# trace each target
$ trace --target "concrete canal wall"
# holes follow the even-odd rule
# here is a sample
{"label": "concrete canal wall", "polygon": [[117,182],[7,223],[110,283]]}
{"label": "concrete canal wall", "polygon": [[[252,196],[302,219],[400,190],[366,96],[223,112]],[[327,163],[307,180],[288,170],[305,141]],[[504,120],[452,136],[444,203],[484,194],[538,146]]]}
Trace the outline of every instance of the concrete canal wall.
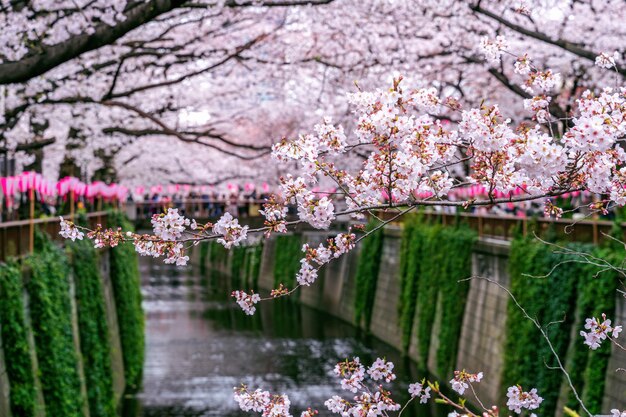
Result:
{"label": "concrete canal wall", "polygon": [[[457,340],[458,345],[454,354],[454,369],[485,372],[485,379],[476,386],[476,391],[484,403],[503,405],[505,388],[518,382],[504,380],[505,368],[517,360],[514,349],[507,355],[507,322],[510,300],[506,292],[494,284],[484,280],[472,279],[463,298],[458,301],[464,305],[460,319],[462,323]],[[369,329],[374,336],[401,350],[420,364],[420,358],[427,357],[426,367],[431,374],[444,381],[451,379],[451,373],[440,374],[438,353],[446,350],[439,347],[441,336],[450,340],[449,335],[442,336],[443,322],[445,296],[434,297],[429,308],[435,310],[427,356],[420,352],[419,330],[420,324],[419,308],[415,311],[409,345],[403,343],[402,327],[398,311],[402,292],[401,274],[402,230],[397,227],[386,227],[384,236]],[[357,326],[363,327],[363,321],[355,322],[355,300],[358,292],[357,273],[362,250],[360,245],[355,251],[332,262],[321,270],[319,279],[313,286],[303,288],[298,298],[302,303],[340,318]],[[471,253],[471,275],[485,276],[509,289],[511,285],[509,258],[511,249],[511,241],[491,239],[479,239],[474,244]],[[603,414],[609,414],[611,408],[626,409],[626,373],[614,369],[626,367],[626,353],[614,347],[608,354],[608,367],[604,370],[603,393],[599,393],[602,404],[595,405]],[[277,238],[264,242],[257,285],[263,292],[275,287],[277,271],[275,263],[277,253],[285,250],[283,246],[277,248]],[[568,331],[571,335],[566,355],[568,367],[574,350],[582,345],[582,338],[578,335],[585,317],[574,317]],[[553,399],[555,413],[560,416],[570,394],[561,378],[556,390],[558,398]],[[323,232],[305,231],[298,234],[301,238],[296,244],[307,242],[315,246],[331,235]],[[626,300],[613,292],[615,299],[614,323],[626,323]],[[228,274],[232,269],[232,259],[219,265],[219,269]],[[583,397],[593,399],[593,391],[587,387],[580,389]],[[207,255],[202,260],[208,268],[213,267]],[[583,365],[583,371],[575,371],[581,374],[588,374]],[[455,253],[447,253],[445,257],[454,257]],[[540,338],[537,332],[536,342],[538,347]],[[594,365],[593,359],[589,359],[589,367]],[[250,283],[248,276],[244,281]]]}

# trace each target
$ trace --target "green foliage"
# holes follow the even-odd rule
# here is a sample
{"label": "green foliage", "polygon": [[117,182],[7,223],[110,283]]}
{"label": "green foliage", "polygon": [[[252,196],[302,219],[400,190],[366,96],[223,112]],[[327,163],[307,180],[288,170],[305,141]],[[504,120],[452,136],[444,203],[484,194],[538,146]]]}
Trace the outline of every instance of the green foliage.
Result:
{"label": "green foliage", "polygon": [[[536,242],[529,238],[514,239],[511,245],[509,259],[510,289],[519,302],[528,312],[532,317],[536,317],[543,306],[546,279],[530,278],[523,276],[527,274],[535,276],[546,273],[547,261],[550,252],[547,247]],[[538,347],[540,335],[531,321],[524,317],[523,312],[513,303],[509,301],[507,309],[507,332],[505,342],[504,371],[503,378],[505,386],[519,384],[525,387],[534,386],[534,374],[536,370],[535,366],[540,360]]]}
{"label": "green foliage", "polygon": [[[110,262],[111,270],[111,277],[117,313],[123,355],[125,376],[127,386],[135,388],[140,386],[143,367],[145,342],[144,337],[144,317],[141,305],[140,281],[137,256],[132,244],[121,244],[111,250]],[[108,225],[120,226],[124,230],[131,230],[132,226],[128,220],[118,212],[108,212]]]}
{"label": "green foliage", "polygon": [[22,278],[20,269],[15,265],[10,265],[0,265],[0,316],[0,329],[5,358],[10,359],[5,361],[6,371],[10,386],[10,406],[12,415],[28,417],[35,416],[35,392],[33,366],[30,355],[24,311]]}
{"label": "green foliage", "polygon": [[75,294],[77,307],[80,341],[90,414],[90,417],[112,417],[116,416],[113,386],[109,332],[106,319],[106,308],[97,254],[90,241],[83,240],[68,243],[67,248],[70,253],[75,285]]}
{"label": "green foliage", "polygon": [[200,245],[200,273],[203,277],[206,273],[206,263],[208,258],[210,246],[210,243],[203,243],[201,244]]}
{"label": "green foliage", "polygon": [[253,246],[250,250],[250,255],[248,259],[247,267],[249,271],[246,275],[249,277],[250,283],[251,288],[256,291],[258,287],[258,281],[260,274],[260,270],[263,252],[263,241],[260,241],[259,243]]}
{"label": "green foliage", "polygon": [[421,219],[417,216],[407,216],[404,225],[401,242],[400,265],[400,299],[398,305],[399,324],[402,332],[402,348],[403,352],[407,352],[410,345],[411,336],[417,303],[417,292],[425,243],[425,230],[420,223]]}
{"label": "green foliage", "polygon": [[209,242],[209,260],[212,265],[225,265],[228,259],[228,250],[221,244],[214,240]]}
{"label": "green foliage", "polygon": [[277,288],[281,283],[286,287],[290,289],[294,288],[296,284],[296,276],[300,268],[300,260],[303,256],[302,249],[301,235],[277,235],[275,241],[275,246],[274,251],[275,255],[274,270],[274,287]]}
{"label": "green foliage", "polygon": [[241,288],[252,289],[257,290],[262,251],[262,241],[252,245],[237,247],[232,251],[231,266],[231,275],[234,283],[236,283]]}
{"label": "green foliage", "polygon": [[441,227],[435,224],[434,226],[426,227],[424,231],[424,251],[423,249],[420,270],[420,279],[417,286],[417,308],[416,313],[418,318],[417,331],[417,341],[419,364],[424,368],[427,366],[436,312],[436,307],[438,303],[439,292],[438,287],[440,278],[443,274],[443,263],[447,255],[444,251],[437,247],[438,241],[437,237],[441,232]]}
{"label": "green foliage", "polygon": [[443,261],[443,272],[439,279],[439,294],[441,305],[441,321],[442,325],[439,334],[439,343],[437,353],[437,371],[440,376],[451,375],[455,367],[459,341],[469,286],[469,281],[459,281],[470,277],[472,272],[472,251],[477,237],[475,232],[468,228],[462,226],[457,228],[445,227],[437,237],[439,250],[446,255]]}
{"label": "green foliage", "polygon": [[417,331],[418,355],[420,366],[427,366],[436,313],[436,305],[440,305],[442,325],[438,335],[439,341],[436,357],[437,371],[440,375],[447,375],[451,373],[455,365],[462,322],[469,283],[458,281],[471,276],[471,256],[476,236],[475,232],[464,226],[448,227],[427,224],[419,215],[413,215],[405,221],[401,246],[400,277],[401,292],[399,303],[399,322],[402,333],[403,350],[407,351],[409,347],[414,318],[418,316]]}
{"label": "green foliage", "polygon": [[242,285],[246,285],[245,267],[246,257],[248,247],[244,246],[236,246],[231,249],[231,280],[234,285],[238,286]]}
{"label": "green foliage", "polygon": [[[560,263],[560,265],[544,285],[545,289],[543,310],[540,317],[555,351],[562,359],[566,356],[571,337],[571,332],[576,313],[576,277],[581,274],[581,264],[574,262],[566,262],[572,258],[561,254],[551,253],[548,258],[551,267]],[[544,402],[541,409],[549,416],[555,413],[563,377],[562,372],[556,369],[558,363],[547,343],[542,339],[537,349],[544,365],[535,369],[538,380],[536,387],[543,393]]]}
{"label": "green foliage", "polygon": [[[600,413],[605,386],[606,374],[611,351],[610,344],[605,342],[599,349],[593,351],[582,343],[582,339],[578,339],[572,345],[568,360],[568,367],[573,383],[589,411],[594,414]],[[600,317],[603,312],[611,318],[615,309],[615,290],[619,284],[618,275],[613,271],[606,271],[599,274],[599,268],[592,265],[585,265],[585,271],[578,277],[578,294],[577,303],[579,327],[582,329],[584,321],[587,317]],[[595,250],[593,254],[616,265],[620,265],[623,259],[623,248],[604,248]],[[579,406],[572,392],[570,393],[567,405],[571,408],[577,410]]]}
{"label": "green foliage", "polygon": [[[615,309],[616,276],[611,273],[605,273],[595,278],[598,268],[570,255],[555,253],[546,245],[529,238],[517,238],[512,243],[509,262],[512,294],[531,317],[539,319],[551,342],[555,351],[560,358],[568,358],[566,365],[575,386],[592,413],[599,413],[604,390],[604,384],[610,351],[608,347],[592,352],[579,340],[571,340],[572,326],[582,327],[583,318],[605,312],[610,315]],[[507,311],[507,331],[505,345],[503,381],[506,387],[516,383],[528,388],[536,387],[543,397],[542,412],[546,415],[554,415],[563,379],[562,371],[553,368],[558,364],[549,346],[533,323],[525,317],[520,308],[510,300]],[[575,250],[594,254],[605,259],[610,259],[613,252],[606,250],[600,252],[592,245],[569,243],[568,247]],[[567,405],[574,409],[578,406],[571,392]]]}
{"label": "green foliage", "polygon": [[26,285],[30,296],[30,311],[44,398],[46,406],[46,415],[53,416],[75,417],[82,416],[83,401],[77,364],[78,360],[73,335],[67,261],[62,251],[47,239],[39,234],[35,252],[26,259],[26,264],[32,274]]}
{"label": "green foliage", "polygon": [[[384,236],[382,228],[371,234],[363,240],[357,266],[355,288],[356,292],[355,297],[355,320],[358,325],[364,320],[365,329],[369,331],[376,291],[377,282],[383,247]],[[366,229],[370,231],[376,227],[376,222],[371,222]]]}

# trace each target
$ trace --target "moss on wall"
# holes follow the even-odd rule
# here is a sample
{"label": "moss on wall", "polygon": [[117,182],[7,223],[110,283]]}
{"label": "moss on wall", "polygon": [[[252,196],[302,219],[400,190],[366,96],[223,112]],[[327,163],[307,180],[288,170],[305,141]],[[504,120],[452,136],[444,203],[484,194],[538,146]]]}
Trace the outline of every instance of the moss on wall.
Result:
{"label": "moss on wall", "polygon": [[[573,343],[568,354],[567,368],[572,378],[573,383],[590,412],[596,414],[600,413],[604,394],[607,370],[611,352],[611,347],[609,343],[605,343],[598,349],[594,351],[582,343],[582,337]],[[606,271],[598,274],[599,268],[592,265],[586,265],[586,270],[577,279],[577,313],[581,330],[586,317],[600,317],[603,312],[612,318],[615,308],[615,290],[619,285],[619,278],[614,271]],[[623,257],[619,252],[623,252],[623,248],[603,248],[593,250],[595,256],[605,259],[617,266],[621,265]],[[582,411],[572,392],[569,393],[568,404],[572,409]]]}
{"label": "moss on wall", "polygon": [[[23,281],[29,298],[28,312],[30,316],[46,416],[80,417],[88,405],[90,417],[112,417],[116,415],[111,358],[110,336],[106,318],[106,307],[97,253],[89,241],[67,242],[66,252],[54,245],[46,234],[37,233],[34,253],[23,260],[23,269],[16,263],[0,266],[0,324],[10,389],[10,404],[13,416],[35,416],[36,398],[35,380],[26,324],[26,307],[23,302]],[[132,245],[122,245],[111,252],[111,273],[121,337],[127,384],[137,386],[140,382],[143,359],[144,336],[137,259]],[[76,305],[78,336],[73,323],[69,273],[74,277],[74,298]],[[79,366],[79,355],[76,350],[75,337],[79,339],[87,398],[82,393]],[[112,212],[109,216],[109,222],[128,230],[131,226],[120,214]]]}
{"label": "moss on wall", "polygon": [[218,265],[225,265],[227,262],[229,253],[227,249],[225,249],[223,245],[214,240],[209,242],[209,261],[213,266]]}

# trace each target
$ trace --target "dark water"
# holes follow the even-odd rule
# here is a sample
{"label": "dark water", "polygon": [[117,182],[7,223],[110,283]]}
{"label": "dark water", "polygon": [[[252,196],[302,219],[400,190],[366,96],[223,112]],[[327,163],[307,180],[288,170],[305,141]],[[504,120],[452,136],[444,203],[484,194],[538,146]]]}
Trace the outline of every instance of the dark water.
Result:
{"label": "dark water", "polygon": [[[142,258],[142,287],[146,317],[146,358],[142,391],[126,398],[123,406],[123,417],[182,417],[217,416],[226,417],[251,415],[240,411],[233,399],[233,387],[245,383],[250,387],[288,394],[292,403],[291,412],[296,417],[309,406],[320,411],[320,416],[331,416],[322,403],[333,395],[342,395],[349,400],[352,394],[341,390],[332,372],[335,362],[357,355],[366,366],[379,356],[395,362],[398,378],[390,388],[396,399],[406,401],[408,384],[424,377],[424,373],[417,372],[412,363],[402,359],[397,351],[382,342],[363,338],[353,326],[318,311],[285,300],[262,303],[255,316],[247,316],[227,297],[231,289],[228,280],[214,272],[204,277],[197,271],[181,269]],[[406,410],[403,416],[432,415],[434,411],[424,406]]]}

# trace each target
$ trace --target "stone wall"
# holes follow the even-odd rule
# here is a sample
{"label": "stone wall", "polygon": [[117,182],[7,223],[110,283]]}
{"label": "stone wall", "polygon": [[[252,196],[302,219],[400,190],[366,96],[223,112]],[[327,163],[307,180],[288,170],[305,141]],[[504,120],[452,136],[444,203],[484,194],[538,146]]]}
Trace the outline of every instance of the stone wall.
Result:
{"label": "stone wall", "polygon": [[[496,285],[485,280],[473,279],[470,284],[457,358],[457,369],[480,370],[486,374],[484,382],[476,385],[477,393],[485,403],[502,405],[502,385],[503,355],[508,297],[506,293]],[[398,301],[400,295],[399,270],[400,229],[386,228],[385,238],[370,331],[373,335],[397,349],[401,349],[401,336],[398,323]],[[354,325],[355,274],[359,253],[358,249],[324,267],[319,279],[313,286],[301,289],[300,302],[338,317]],[[482,238],[476,246],[473,256],[473,275],[486,277],[506,287],[509,285],[508,266],[509,241]],[[618,367],[626,368],[626,352],[615,348],[609,367],[603,411],[608,414],[611,408],[626,409],[626,372],[614,372]],[[273,265],[274,251],[273,240],[265,243],[259,282],[260,288],[271,289],[273,284]],[[438,311],[433,330],[429,358],[429,371],[434,373],[438,340],[437,335],[440,322],[439,306],[435,305]],[[616,323],[626,323],[626,299],[618,296],[618,309],[615,319]],[[316,244],[329,236],[317,231],[304,231],[304,241]],[[413,335],[408,355],[413,359],[417,359],[416,327],[420,317],[415,317]],[[435,375],[446,382],[451,375]]]}
{"label": "stone wall", "polygon": [[[457,359],[457,369],[479,369],[489,376],[489,383],[476,385],[477,394],[486,402],[493,404],[498,403],[502,396],[501,383],[501,376],[503,369],[503,349],[505,338],[505,326],[508,295],[494,284],[484,280],[472,280],[467,300]],[[509,244],[505,241],[484,240],[479,242],[473,255],[472,272],[475,276],[487,277],[508,288],[509,282],[507,268]]]}

